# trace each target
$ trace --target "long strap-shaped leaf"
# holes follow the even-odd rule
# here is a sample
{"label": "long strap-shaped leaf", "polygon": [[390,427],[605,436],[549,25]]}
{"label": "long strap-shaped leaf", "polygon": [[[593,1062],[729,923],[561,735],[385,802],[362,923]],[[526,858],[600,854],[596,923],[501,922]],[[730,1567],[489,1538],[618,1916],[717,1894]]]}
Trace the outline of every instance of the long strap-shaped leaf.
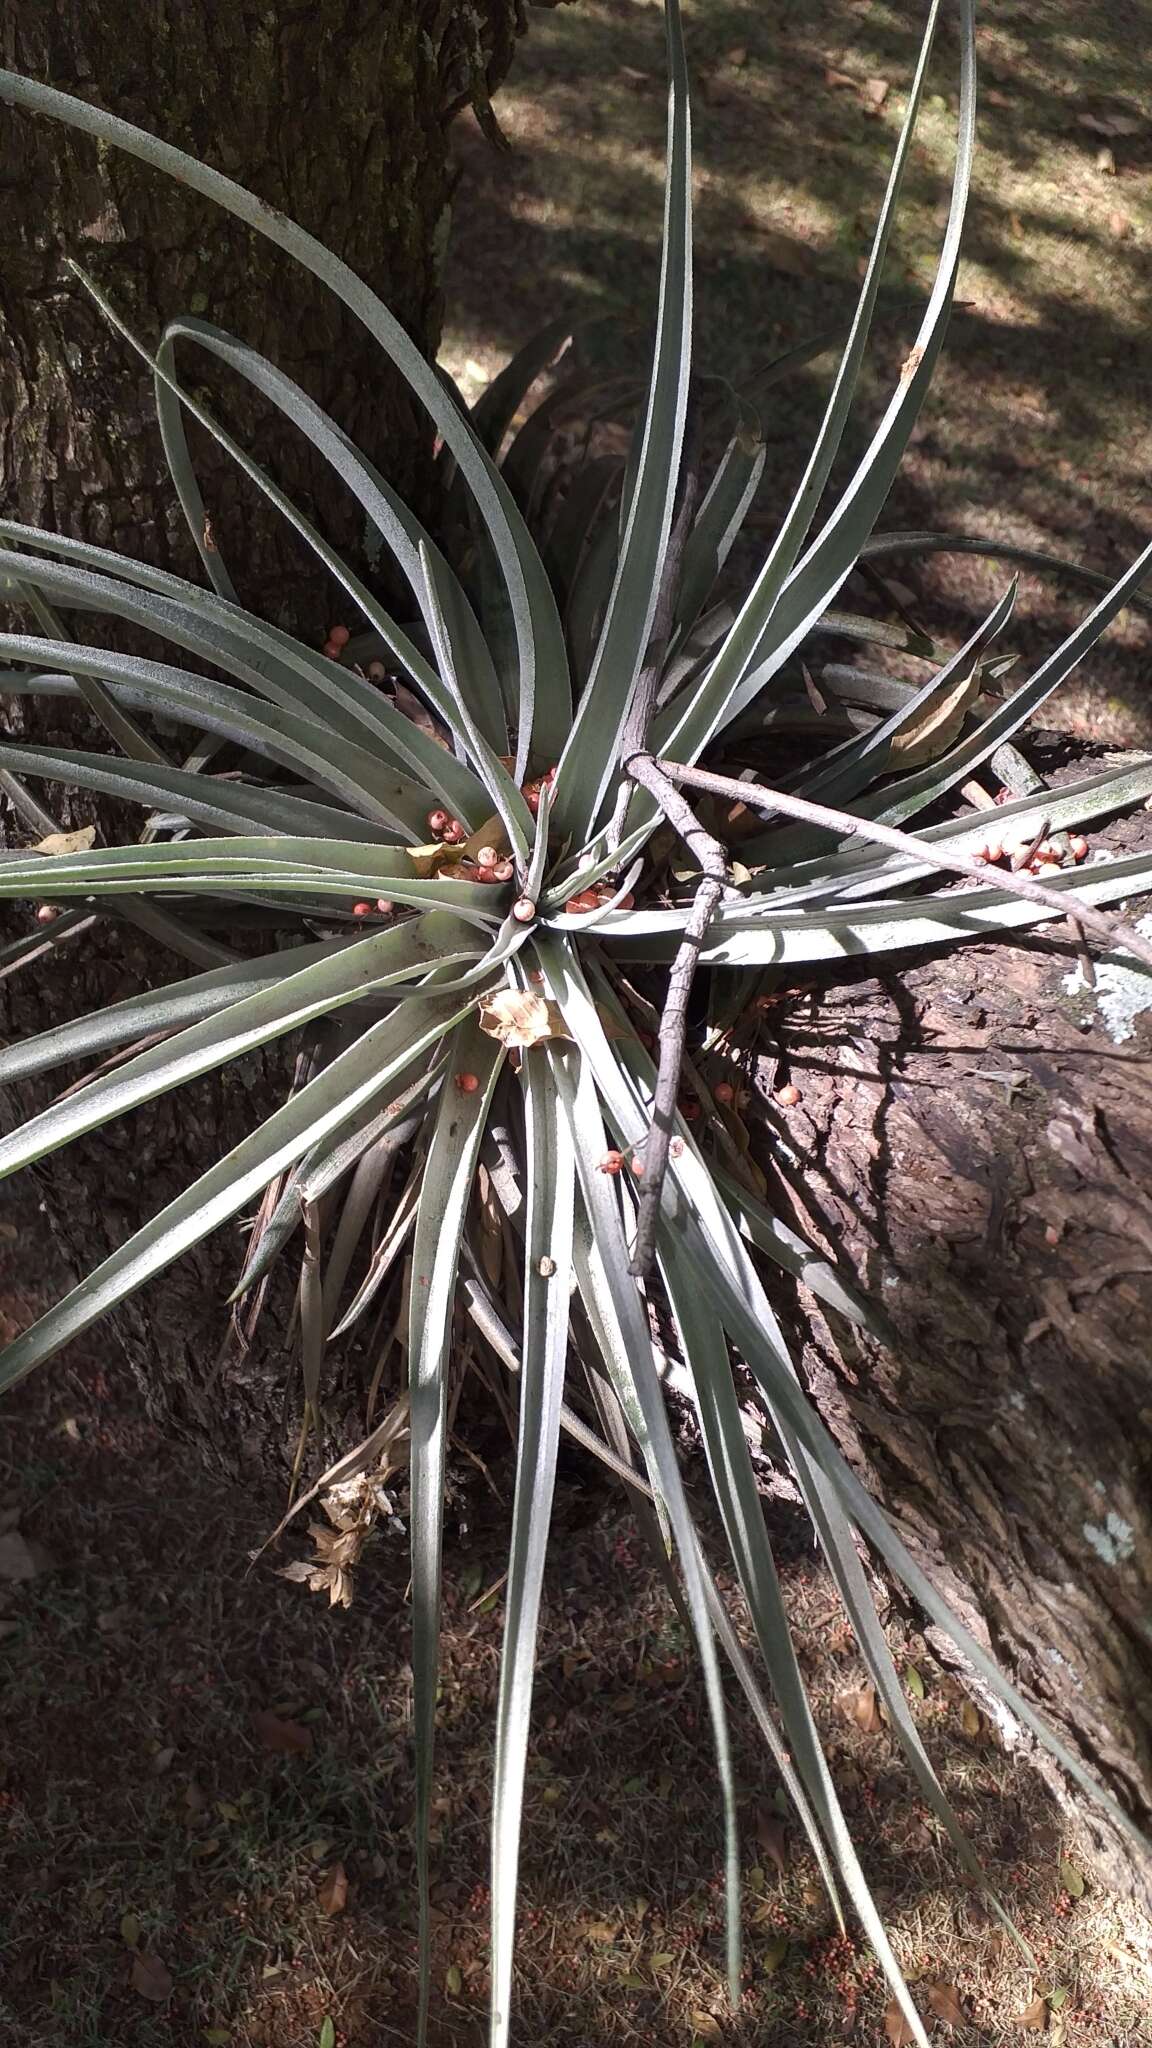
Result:
{"label": "long strap-shaped leaf", "polygon": [[141,994],[53,1028],[0,1050],[0,1084],[6,1084],[72,1061],[87,1058],[160,1031],[168,1031],[216,1014],[260,987],[268,988],[340,949],[342,941],[332,940],[287,949],[254,959],[241,961]]}
{"label": "long strap-shaped leaf", "polygon": [[386,885],[389,898],[419,908],[444,908],[488,928],[500,919],[496,888],[473,883],[425,880],[416,876],[406,852],[393,847],[322,839],[294,839],[235,837],[98,849],[78,856],[20,856],[0,861],[0,897],[59,897],[78,894],[99,897],[131,890],[246,895],[268,890],[347,899],[379,896]]}
{"label": "long strap-shaped leaf", "polygon": [[[653,1461],[653,1477],[679,1552],[686,1597],[696,1633],[711,1718],[724,1807],[728,1987],[734,2004],[739,1999],[741,1978],[738,1833],[731,1752],[723,1690],[699,1548],[685,1494],[652,1353],[651,1337],[641,1299],[628,1267],[628,1251],[613,1181],[598,1170],[607,1143],[592,1068],[582,1058],[575,1087],[564,1067],[554,1068],[557,1087],[571,1122],[582,1199],[589,1226],[583,1271],[596,1289],[598,1321],[615,1334],[607,1364],[623,1364],[643,1418]],[[565,954],[547,940],[537,949],[551,995],[565,1011],[569,985]]]}
{"label": "long strap-shaped leaf", "polygon": [[[757,913],[721,910],[700,954],[708,965],[739,967],[789,966],[821,960],[845,960],[913,947],[985,939],[1059,917],[1059,912],[991,887],[949,890],[927,898],[830,904],[812,913],[777,911],[773,905]],[[1106,905],[1147,888],[1152,882],[1152,851],[1075,870],[1055,871],[1047,885],[1068,898],[1067,916],[1075,917],[1077,901]],[[603,935],[620,958],[656,961],[669,958],[679,943],[682,919],[673,913],[657,912],[620,917]],[[909,861],[907,880],[919,879],[917,869]],[[927,854],[924,870],[933,866]]]}
{"label": "long strap-shaped leaf", "polygon": [[309,441],[346,484],[397,561],[430,628],[418,555],[423,546],[435,552],[443,579],[452,592],[461,637],[466,648],[477,716],[490,742],[500,750],[506,743],[503,712],[495,671],[476,618],[455,576],[420,522],[374,466],[355,447],[351,440],[298,384],[259,353],[215,325],[191,318],[169,322],[156,357],[156,398],[169,457],[185,443],[181,413],[186,398],[173,372],[175,343],[182,338],[197,343],[263,394]]}
{"label": "long strap-shaped leaf", "polygon": [[691,366],[692,317],[691,230],[691,130],[689,92],[679,0],[665,0],[669,82],[664,231],[655,353],[637,470],[613,588],[593,665],[559,767],[554,791],[557,833],[581,841],[589,831],[616,765],[622,728],[645,657],[660,589],[661,568],[671,527],[679,476]]}
{"label": "long strap-shaped leaf", "polygon": [[369,1100],[473,1006],[471,997],[447,996],[409,1004],[364,1034],[356,1043],[132,1237],[0,1354],[0,1391],[15,1383],[229,1218],[328,1131],[339,1128],[358,1104]]}
{"label": "long strap-shaped leaf", "polygon": [[17,745],[0,747],[0,759],[21,772],[96,791],[145,806],[173,810],[191,821],[225,830],[256,831],[272,836],[321,837],[379,843],[379,827],[351,811],[320,804],[289,792],[216,778],[205,774],[122,761],[114,757],[64,750],[53,752]]}
{"label": "long strap-shaped leaf", "polygon": [[[314,722],[394,768],[399,766],[467,822],[482,822],[487,813],[483,788],[466,766],[392,706],[374,684],[221,599],[186,585],[179,596],[141,586],[119,572],[124,558],[110,556],[106,566],[117,574],[94,573],[90,566],[30,557],[28,574],[61,603],[123,618],[205,658],[266,699]],[[434,673],[413,648],[417,667],[435,681]],[[87,555],[99,558],[102,551],[90,549]]]}
{"label": "long strap-shaped leaf", "polygon": [[850,572],[888,494],[929,386],[945,333],[955,285],[974,145],[975,105],[974,17],[972,0],[960,0],[961,71],[957,145],[950,212],[929,303],[896,391],[863,459],[818,536],[794,568],[795,556],[815,507],[811,486],[826,479],[829,461],[839,443],[863,353],[924,83],[938,11],[938,0],[933,0],[907,111],[878,225],[857,316],[816,448],[782,532],[707,679],[688,709],[659,731],[660,750],[678,759],[694,759],[713,733],[754,697],[828,606]]}
{"label": "long strap-shaped leaf", "polygon": [[114,685],[120,680],[147,694],[155,709],[201,729],[216,731],[302,773],[351,807],[420,843],[426,831],[428,792],[379,761],[363,747],[351,743],[312,719],[280,709],[273,716],[258,698],[190,671],[140,656],[11,634],[0,634],[0,652],[50,668],[97,675]]}
{"label": "long strap-shaped leaf", "polygon": [[455,456],[491,533],[508,586],[520,655],[522,696],[530,731],[538,670],[550,677],[541,712],[556,718],[563,711],[556,680],[568,676],[562,629],[539,557],[511,496],[480,441],[414,343],[375,293],[338,257],[281,212],[186,153],[87,103],[7,70],[0,70],[0,98],[63,122],[108,144],[121,148],[214,201],[289,254],[336,295],[374,336],[413,390]]}
{"label": "long strap-shaped leaf", "polygon": [[519,1395],[519,1424],[503,1651],[497,1712],[492,1841],[492,1931],[491,2048],[505,2048],[510,2036],[511,1989],[520,1834],[538,1620],[554,1488],[568,1337],[576,1169],[570,1125],[549,1070],[572,1057],[566,1050],[536,1048],[524,1054],[523,1068],[528,1196],[524,1248],[524,1329]]}
{"label": "long strap-shaped leaf", "polygon": [[[416,1843],[420,1922],[418,2044],[426,2042],[431,1978],[430,1835],[441,1602],[441,1568],[448,1384],[453,1308],[461,1238],[488,1107],[503,1056],[502,1048],[472,1023],[456,1032],[451,1072],[441,1100],[421,1188],[410,1276],[409,1372],[410,1378],[413,1722],[416,1778]],[[454,1084],[465,1075],[477,1084],[464,1092]]]}
{"label": "long strap-shaped leaf", "polygon": [[[130,1110],[344,1006],[427,976],[435,968],[471,959],[478,950],[474,933],[457,919],[434,912],[330,954],[238,999],[222,1014],[206,1017],[55,1102],[0,1140],[0,1178]],[[409,990],[409,1005],[417,1005],[419,990]]]}

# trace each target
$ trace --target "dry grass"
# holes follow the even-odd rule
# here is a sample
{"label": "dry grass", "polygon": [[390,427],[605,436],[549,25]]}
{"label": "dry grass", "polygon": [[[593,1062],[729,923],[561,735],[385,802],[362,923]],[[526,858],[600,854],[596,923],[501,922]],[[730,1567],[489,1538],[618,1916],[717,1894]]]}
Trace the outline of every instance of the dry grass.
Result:
{"label": "dry grass", "polygon": [[[982,11],[979,40],[983,109],[965,263],[944,361],[884,524],[951,529],[1048,549],[1113,574],[1148,541],[1152,444],[1146,346],[1152,303],[1152,111],[1146,62],[1147,8],[1133,0],[1071,15],[1063,0],[1001,0]],[[781,349],[848,318],[898,128],[921,11],[876,0],[699,0],[685,11],[696,95],[698,362],[740,383]],[[561,311],[581,322],[611,313],[632,330],[615,348],[640,364],[657,281],[665,88],[659,8],[640,0],[585,0],[552,11],[530,10],[531,30],[496,109],[514,149],[498,156],[467,121],[457,129],[464,170],[447,275],[446,363],[474,395],[518,342]],[[932,85],[911,163],[881,321],[847,457],[856,458],[907,349],[910,323],[893,310],[924,294],[938,248],[954,127],[955,42],[945,12]],[[1129,614],[1059,698],[1059,719],[1082,738],[1145,745],[1152,733],[1146,686],[1152,630]],[[765,420],[770,458],[755,524],[767,536],[818,419],[829,361],[775,391]],[[992,564],[941,556],[900,571],[933,629],[961,637],[1001,594],[1006,573]],[[1083,594],[1026,574],[1012,635],[1022,658],[1047,650],[1081,613]],[[888,81],[880,110],[869,105],[866,80]]]}
{"label": "dry grass", "polygon": [[[351,1612],[334,1611],[246,1560],[277,1508],[214,1486],[194,1459],[165,1447],[93,1367],[75,1368],[0,1419],[0,1509],[50,1552],[51,1569],[7,1592],[2,1611],[5,1950],[0,2037],[24,2048],[102,2048],[109,2042],[315,2048],[330,2016],[339,2044],[411,2040],[413,1960],[405,1542],[380,1537]],[[540,1657],[527,1815],[517,2039],[538,2048],[625,2044],[881,2042],[885,1999],[866,1950],[837,1940],[809,1858],[785,1820],[772,1774],[747,1727],[737,1728],[747,1836],[748,1991],[736,2015],[723,1994],[717,1812],[703,1699],[679,1626],[626,1518],[610,1501],[590,1525],[587,1474],[569,1468],[562,1493]],[[773,1508],[799,1649],[861,1851],[907,1970],[955,1986],[969,2024],[950,2033],[957,2046],[1026,2039],[1016,2019],[1035,1997],[1034,1980],[970,1892],[915,1801],[887,1730],[865,1733],[844,1709],[864,1676],[824,1575],[789,1512]],[[895,1654],[924,1679],[917,1717],[949,1790],[1063,2005],[1050,2013],[1050,2037],[1093,2048],[1140,2042],[1152,1963],[1152,1931],[1135,1911],[1089,1887],[1069,1899],[1060,1860],[1074,1856],[1035,1777],[963,1722],[961,1700],[919,1644],[892,1623]],[[488,1797],[501,1604],[483,1595],[502,1570],[505,1510],[479,1485],[449,1543],[438,1837],[438,2044],[484,2040]],[[251,1718],[268,1708],[309,1730],[308,1755],[269,1752]],[[160,1957],[174,1981],[169,1999],[151,2005],[132,1984],[133,1944]],[[325,1914],[320,1890],[337,1862],[351,1881],[344,1912]]]}

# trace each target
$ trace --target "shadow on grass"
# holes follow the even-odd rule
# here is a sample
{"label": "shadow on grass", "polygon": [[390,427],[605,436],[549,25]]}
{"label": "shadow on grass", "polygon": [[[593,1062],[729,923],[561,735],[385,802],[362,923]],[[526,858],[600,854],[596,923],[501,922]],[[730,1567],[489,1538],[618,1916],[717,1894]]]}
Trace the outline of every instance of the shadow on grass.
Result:
{"label": "shadow on grass", "polygon": [[[1063,9],[1007,2],[979,32],[984,113],[957,308],[934,390],[880,525],[948,529],[1041,547],[1114,574],[1148,543],[1152,440],[1145,357],[1152,300],[1152,112],[1133,6],[1107,10],[1088,37],[1071,32]],[[742,384],[763,361],[814,332],[847,320],[884,184],[915,50],[914,25],[892,7],[827,0],[808,10],[777,0],[767,6],[713,4],[691,10],[687,26],[697,105],[697,362]],[[455,132],[462,169],[446,282],[446,361],[480,384],[522,339],[560,311],[578,322],[612,312],[625,323],[619,358],[642,370],[658,275],[665,80],[659,10],[618,0],[584,0],[532,19],[513,74],[496,107],[514,147],[499,155],[464,121]],[[946,10],[885,286],[889,309],[924,295],[931,279],[947,192],[955,114],[956,40]],[[1146,678],[1152,633],[1129,614],[1061,701],[1074,728],[1114,740],[1146,742],[1152,732]],[[773,392],[765,422],[770,457],[751,531],[763,540],[773,529],[819,420],[831,366],[831,358]],[[959,637],[991,608],[1009,573],[990,564],[939,557],[923,569],[898,568],[938,628]],[[850,473],[891,390],[915,322],[883,317],[833,486]],[[1022,661],[1046,651],[1083,611],[1083,598],[1048,578],[1025,576],[1013,632]],[[889,84],[879,114],[856,87],[871,79]]]}

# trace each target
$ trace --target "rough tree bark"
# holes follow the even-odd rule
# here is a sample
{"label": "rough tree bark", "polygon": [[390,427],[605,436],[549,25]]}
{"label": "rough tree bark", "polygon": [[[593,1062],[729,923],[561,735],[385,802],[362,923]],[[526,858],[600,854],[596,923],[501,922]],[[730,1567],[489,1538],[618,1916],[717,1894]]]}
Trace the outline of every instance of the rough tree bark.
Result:
{"label": "rough tree bark", "polygon": [[[198,578],[198,565],[165,474],[148,375],[62,267],[72,253],[148,339],[176,312],[202,313],[265,352],[304,385],[414,504],[425,502],[430,433],[376,346],[329,294],[218,210],[119,152],[103,152],[57,123],[0,108],[0,514],[88,538]],[[525,23],[524,0],[338,0],[232,9],[206,1],[0,0],[3,62],[153,130],[242,181],[322,238],[374,286],[421,345],[435,347],[441,316],[440,272],[452,183],[446,124],[467,103],[482,117]],[[248,1127],[283,1087],[291,1057],[274,1055],[147,1111],[75,1154],[0,1190],[5,1215],[21,1214],[22,1288],[13,1315],[46,1303],[204,1167],[214,1137]],[[232,1462],[286,1440],[283,1303],[256,1352],[214,1373],[239,1240],[228,1232],[119,1316],[94,1351],[126,1356],[156,1416],[199,1437],[210,1456]],[[329,621],[325,579],[203,435],[194,444],[216,537],[246,603],[317,640]],[[42,968],[0,984],[0,1036],[11,1039],[188,967],[122,930],[101,929]],[[278,418],[188,353],[180,367],[224,409],[229,424],[342,550],[356,557],[363,525],[347,496]],[[13,714],[21,729],[78,744],[59,706]],[[71,821],[82,815],[54,790],[48,798]],[[3,1105],[9,1121],[28,1097]]]}
{"label": "rough tree bark", "polygon": [[[1068,994],[1073,949],[1049,938],[962,950],[823,991],[790,1009],[779,1040],[803,1103],[787,1115],[787,1138],[800,1160],[787,1179],[802,1223],[840,1251],[884,1303],[897,1333],[892,1350],[850,1342],[809,1306],[799,1317],[808,1387],[844,1449],[932,1577],[1083,1760],[1152,1834],[1152,1394],[1147,1365],[1152,1309],[1152,1020],[1138,1016],[1118,1043],[1092,996]],[[1070,1802],[1103,1875],[1152,1899],[1150,1865],[1078,1795]],[[1136,845],[1146,818],[1108,835]],[[1036,1759],[1067,1805],[1068,1789],[1039,1753]]]}
{"label": "rough tree bark", "polygon": [[[6,515],[133,549],[182,570],[194,564],[161,462],[148,375],[63,269],[64,255],[75,255],[147,337],[175,312],[206,314],[271,356],[321,401],[406,495],[416,495],[429,440],[402,384],[345,309],[268,245],[204,201],[120,152],[104,151],[55,122],[3,109],[0,122],[4,265],[0,285],[0,502]],[[4,63],[150,129],[245,183],[328,243],[376,288],[415,339],[435,344],[440,321],[440,270],[451,184],[444,128],[452,111],[470,100],[482,107],[507,68],[524,0],[322,0],[318,6],[217,7],[212,0],[149,0],[133,8],[123,0],[0,0]],[[325,621],[312,607],[322,586],[304,567],[286,530],[254,507],[232,468],[205,446],[213,526],[248,600],[315,632]],[[329,538],[354,549],[360,533],[355,510],[292,434],[238,388],[228,393],[230,416],[254,451],[321,516]],[[207,366],[187,356],[193,376]]]}

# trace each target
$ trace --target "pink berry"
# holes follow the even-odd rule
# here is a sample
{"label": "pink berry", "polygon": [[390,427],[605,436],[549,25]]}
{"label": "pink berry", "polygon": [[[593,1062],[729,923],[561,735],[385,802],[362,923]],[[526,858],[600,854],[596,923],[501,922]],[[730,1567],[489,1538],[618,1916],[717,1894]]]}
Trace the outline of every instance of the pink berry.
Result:
{"label": "pink berry", "polygon": [[341,623],[330,628],[327,641],[338,650],[342,650],[348,643],[351,637],[350,630]]}
{"label": "pink berry", "polygon": [[535,902],[526,897],[522,897],[513,905],[512,914],[518,921],[526,923],[532,921],[536,917],[537,907]]}
{"label": "pink berry", "polygon": [[458,1091],[463,1094],[470,1094],[476,1092],[479,1088],[480,1084],[478,1076],[471,1072],[462,1072],[455,1077],[455,1085]]}
{"label": "pink berry", "polygon": [[368,916],[371,912],[373,907],[372,904],[366,901],[361,901],[354,904],[352,912],[354,916],[359,918]]}
{"label": "pink berry", "polygon": [[604,1173],[615,1175],[620,1173],[623,1163],[623,1155],[617,1150],[609,1150],[599,1164],[598,1170]]}
{"label": "pink berry", "polygon": [[44,903],[39,906],[35,914],[37,923],[45,924],[54,921],[60,913],[58,907],[50,904]]}
{"label": "pink berry", "polygon": [[790,1107],[797,1105],[801,1100],[801,1091],[795,1084],[789,1083],[777,1089],[775,1099],[781,1106]]}

